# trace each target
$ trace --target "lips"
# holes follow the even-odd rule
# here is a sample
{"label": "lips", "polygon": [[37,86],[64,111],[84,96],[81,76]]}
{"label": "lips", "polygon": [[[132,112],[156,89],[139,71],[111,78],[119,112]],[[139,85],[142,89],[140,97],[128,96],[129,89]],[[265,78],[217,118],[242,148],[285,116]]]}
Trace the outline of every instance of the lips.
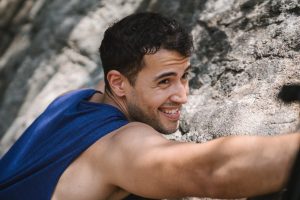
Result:
{"label": "lips", "polygon": [[159,108],[159,111],[166,117],[170,120],[173,121],[178,121],[180,117],[180,109],[178,108]]}

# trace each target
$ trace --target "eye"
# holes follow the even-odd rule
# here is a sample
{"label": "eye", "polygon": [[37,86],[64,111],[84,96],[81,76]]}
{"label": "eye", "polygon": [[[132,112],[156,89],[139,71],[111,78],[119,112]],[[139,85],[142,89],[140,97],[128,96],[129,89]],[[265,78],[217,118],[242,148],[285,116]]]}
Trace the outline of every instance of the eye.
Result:
{"label": "eye", "polygon": [[182,77],[182,79],[187,80],[190,78],[190,73],[189,72],[185,72]]}
{"label": "eye", "polygon": [[157,83],[160,85],[166,85],[170,83],[170,80],[168,79],[164,79],[160,81]]}

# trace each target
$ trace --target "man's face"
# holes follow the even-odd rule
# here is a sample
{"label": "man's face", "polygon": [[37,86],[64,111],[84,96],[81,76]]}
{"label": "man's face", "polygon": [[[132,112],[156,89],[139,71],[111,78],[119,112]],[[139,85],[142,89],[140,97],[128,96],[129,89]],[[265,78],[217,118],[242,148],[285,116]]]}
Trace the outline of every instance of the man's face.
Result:
{"label": "man's face", "polygon": [[178,128],[180,113],[180,111],[182,104],[186,103],[189,89],[188,86],[188,72],[190,64],[189,57],[183,57],[178,52],[165,50],[166,49],[160,49],[157,53],[144,56],[144,68],[139,72],[134,86],[129,87],[129,92],[127,96],[127,102],[128,110],[131,120],[145,123],[151,126],[158,131],[164,134],[169,134],[175,132]]}

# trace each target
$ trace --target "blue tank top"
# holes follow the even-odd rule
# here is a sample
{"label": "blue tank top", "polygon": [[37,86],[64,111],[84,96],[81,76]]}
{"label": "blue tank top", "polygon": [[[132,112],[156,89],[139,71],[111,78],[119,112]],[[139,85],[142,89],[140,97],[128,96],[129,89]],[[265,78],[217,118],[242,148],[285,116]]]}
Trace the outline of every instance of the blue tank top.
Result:
{"label": "blue tank top", "polygon": [[70,164],[84,151],[103,136],[123,126],[128,123],[124,115],[116,108],[111,105],[88,102],[88,99],[97,91],[90,89],[85,89],[71,92],[60,97],[53,101],[48,107],[31,125],[4,156],[0,161],[0,200],[35,200],[49,200],[61,175]]}

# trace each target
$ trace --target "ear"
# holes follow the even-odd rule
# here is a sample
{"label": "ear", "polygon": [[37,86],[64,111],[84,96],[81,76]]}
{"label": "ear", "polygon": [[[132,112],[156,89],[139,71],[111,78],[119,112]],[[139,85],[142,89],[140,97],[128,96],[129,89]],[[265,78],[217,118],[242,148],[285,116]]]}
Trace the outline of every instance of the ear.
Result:
{"label": "ear", "polygon": [[107,73],[107,79],[112,90],[117,96],[122,97],[126,95],[125,89],[126,81],[127,81],[126,77],[124,77],[119,71],[115,70],[112,70]]}

